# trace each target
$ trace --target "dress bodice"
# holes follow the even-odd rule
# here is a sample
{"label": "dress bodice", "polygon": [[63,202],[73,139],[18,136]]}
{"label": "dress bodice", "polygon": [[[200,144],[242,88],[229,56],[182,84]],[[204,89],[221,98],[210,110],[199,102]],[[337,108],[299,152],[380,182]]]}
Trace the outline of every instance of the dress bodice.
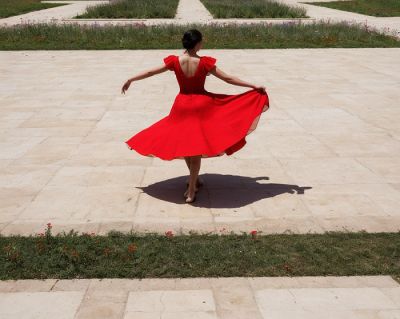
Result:
{"label": "dress bodice", "polygon": [[210,56],[201,56],[196,70],[193,76],[187,77],[184,73],[180,65],[179,61],[179,57],[176,55],[170,55],[162,59],[169,70],[174,71],[180,88],[180,93],[184,94],[197,93],[205,93],[204,85],[206,77],[211,69],[212,70],[215,65],[216,59]]}

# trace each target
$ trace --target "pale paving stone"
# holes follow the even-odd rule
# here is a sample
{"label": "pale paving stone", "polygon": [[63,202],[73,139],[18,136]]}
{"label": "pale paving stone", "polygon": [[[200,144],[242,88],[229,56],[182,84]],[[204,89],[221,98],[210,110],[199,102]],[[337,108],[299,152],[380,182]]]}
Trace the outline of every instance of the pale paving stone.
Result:
{"label": "pale paving stone", "polygon": [[188,318],[197,319],[220,319],[216,316],[215,312],[178,312],[156,313],[157,312],[149,313],[142,313],[138,312],[140,313],[127,313],[124,317],[124,319],[180,319],[184,319]]}
{"label": "pale paving stone", "polygon": [[[125,61],[133,61],[133,70],[161,63],[164,56],[171,53],[180,54],[181,50],[90,51],[28,51],[0,52],[3,72],[0,76],[7,84],[0,89],[1,101],[0,121],[10,120],[11,127],[0,127],[0,159],[4,169],[0,179],[5,184],[14,183],[13,188],[2,188],[0,222],[4,232],[30,233],[41,229],[46,222],[54,221],[56,230],[69,229],[75,225],[82,230],[86,221],[94,231],[99,225],[103,232],[113,229],[164,232],[170,229],[177,233],[196,231],[219,233],[222,228],[238,232],[256,229],[265,233],[322,231],[346,228],[364,228],[370,231],[394,231],[400,224],[398,207],[400,199],[395,161],[390,162],[390,158],[397,158],[400,138],[397,109],[399,74],[396,59],[399,48],[365,49],[344,49],[264,50],[224,50],[204,50],[203,54],[216,56],[220,68],[248,80],[266,84],[271,100],[271,109],[261,117],[256,131],[248,136],[246,148],[230,157],[203,160],[201,174],[209,178],[198,194],[198,201],[190,205],[184,204],[183,193],[188,172],[184,161],[165,162],[156,158],[144,157],[128,149],[123,142],[155,120],[167,115],[178,88],[170,73],[165,73],[146,81],[139,81],[127,95],[120,95],[120,88],[132,71],[127,71]],[[207,90],[234,93],[243,92],[246,88],[234,87],[210,76],[206,84]],[[99,191],[92,187],[82,190],[83,185],[104,184],[109,182],[115,192]],[[136,171],[147,170],[139,185]],[[45,186],[47,175],[57,169],[56,174]],[[76,194],[80,197],[82,204],[71,204]],[[23,120],[18,127],[13,126],[14,120]],[[235,201],[229,200],[230,190],[235,197]],[[29,181],[38,176],[36,184]],[[29,72],[30,78],[20,77]],[[317,68],[321,72],[309,72]]]}
{"label": "pale paving stone", "polygon": [[106,187],[111,186],[131,186],[140,185],[144,174],[144,168],[136,166],[115,166],[117,167],[109,166],[78,166],[80,167],[72,166],[63,166],[55,175],[48,184],[50,186],[60,186],[65,185],[69,187],[80,186],[90,187],[95,186],[102,186]]}
{"label": "pale paving stone", "polygon": [[318,157],[324,157],[335,156],[335,154],[330,148],[323,144],[320,140],[313,136],[308,134],[301,134],[295,133],[296,137],[294,139],[292,135],[273,135],[273,138],[266,139],[264,142],[272,154],[276,158],[300,158],[304,159]]}
{"label": "pale paving stone", "polygon": [[56,283],[58,279],[44,279],[40,280],[34,279],[26,279],[22,280],[4,280],[0,281],[0,292],[49,292]]}
{"label": "pale paving stone", "polygon": [[389,157],[371,157],[357,158],[358,161],[363,165],[384,178],[386,182],[391,183],[400,183],[400,162],[396,160],[399,156],[399,154],[393,152],[391,155],[397,154],[397,158]]}
{"label": "pale paving stone", "polygon": [[27,219],[72,220],[84,220],[88,222],[98,221],[101,214],[105,220],[113,220],[133,218],[136,208],[136,201],[139,191],[135,188],[129,188],[122,186],[106,186],[93,186],[91,187],[77,186],[66,188],[62,186],[46,186],[35,199],[19,216],[20,220]]}
{"label": "pale paving stone", "polygon": [[153,291],[131,292],[130,291],[126,307],[126,312],[167,312],[171,313],[182,312],[198,312],[215,311],[215,306],[212,291],[210,290],[185,290],[183,291],[155,290]]}
{"label": "pale paving stone", "polygon": [[256,319],[264,319],[258,310],[254,310],[250,311],[246,310],[236,310],[232,311],[228,310],[222,310],[218,311],[218,319],[245,319],[249,318]]}
{"label": "pale paving stone", "polygon": [[89,143],[81,144],[72,152],[68,158],[65,163],[68,166],[98,166],[102,165],[113,166],[121,165],[122,166],[126,166],[132,163],[132,153],[122,141],[118,142],[113,142],[103,143],[100,141],[96,143]]}
{"label": "pale paving stone", "polygon": [[0,159],[17,159],[21,157],[32,149],[38,144],[45,139],[42,137],[26,137],[28,138],[14,137],[10,138],[8,137],[6,141],[0,143]]}
{"label": "pale paving stone", "polygon": [[[389,276],[351,276],[347,277],[333,276],[310,276],[306,277],[237,277],[215,278],[115,279],[80,279],[66,280],[48,279],[44,281],[34,280],[0,281],[0,289],[2,296],[0,304],[8,300],[15,299],[18,293],[20,309],[27,309],[32,306],[32,300],[35,300],[34,309],[24,310],[19,316],[26,319],[36,309],[43,309],[42,316],[52,312],[55,302],[45,308],[38,300],[46,295],[46,306],[49,299],[58,300],[57,294],[63,294],[64,314],[70,314],[72,318],[119,318],[127,319],[138,318],[147,319],[157,318],[170,319],[174,318],[223,319],[231,318],[236,319],[252,318],[257,319],[290,317],[291,318],[327,318],[366,319],[397,318],[400,313],[400,285]],[[76,306],[70,303],[67,293],[77,297]],[[0,317],[4,316],[5,308],[0,306]],[[27,292],[15,293],[29,289],[29,299]]]}
{"label": "pale paving stone", "polygon": [[[77,122],[77,124],[83,124],[78,122],[81,120],[94,120],[99,121],[103,116],[107,109],[105,107],[101,108],[81,107],[77,109],[72,109],[68,107],[58,107],[56,108],[42,108],[39,112],[35,113],[31,112],[20,112],[14,115],[12,114],[8,116],[23,116],[23,114],[29,114],[29,119],[32,120],[44,119],[46,120],[62,120],[64,121],[69,120],[73,120]],[[74,121],[70,123],[75,124]],[[42,125],[39,127],[43,127]]]}
{"label": "pale paving stone", "polygon": [[373,287],[365,287],[361,288],[329,288],[325,289],[313,288],[290,288],[289,291],[294,297],[296,301],[296,309],[312,310],[318,308],[329,310],[327,309],[347,310],[370,309],[372,310],[377,309],[398,309],[395,303],[383,293],[380,289]]}
{"label": "pale paving stone", "polygon": [[400,306],[400,290],[398,287],[388,288],[387,287],[379,289],[387,296],[398,306]]}
{"label": "pale paving stone", "polygon": [[312,215],[316,216],[335,217],[345,217],[365,215],[368,216],[372,216],[381,209],[369,196],[362,194],[325,194],[321,193],[315,194],[307,194],[301,199],[309,209]]}
{"label": "pale paving stone", "polygon": [[366,286],[382,288],[395,288],[399,286],[399,283],[391,277],[389,276],[381,276],[377,275],[373,276],[374,275],[370,276],[358,276],[358,278],[361,282],[363,287]]}
{"label": "pale paving stone", "polygon": [[107,110],[101,118],[96,125],[96,129],[103,130],[109,129],[110,130],[131,130],[132,134],[135,134],[135,129],[137,132],[141,131],[143,126],[149,126],[159,119],[157,114],[155,114],[149,111],[137,110],[121,111],[111,110]]}
{"label": "pale paving stone", "polygon": [[62,165],[65,161],[73,152],[79,145],[79,141],[73,142],[72,143],[68,141],[64,142],[59,140],[54,141],[45,139],[42,143],[38,144],[25,153],[23,159],[16,164],[24,165],[25,160],[27,165],[31,164],[50,165]]}
{"label": "pale paving stone", "polygon": [[263,289],[255,292],[255,296],[261,312],[265,318],[276,318],[284,316],[288,316],[291,318],[317,318],[325,312],[328,312],[328,318],[365,318],[355,311],[360,310],[377,310],[384,309],[400,311],[400,309],[386,296],[378,288],[291,288],[289,289]]}
{"label": "pale paving stone", "polygon": [[52,288],[51,291],[86,291],[90,283],[91,279],[58,279]]}
{"label": "pale paving stone", "polygon": [[353,156],[358,156],[356,159],[362,163],[365,158],[369,158],[373,154],[373,159],[379,163],[383,156],[383,160],[400,156],[400,141],[396,140],[386,133],[358,133],[356,132],[349,134],[341,132],[335,132],[333,133],[319,133],[317,138],[321,141],[337,154],[344,157]]}
{"label": "pale paving stone", "polygon": [[53,177],[59,169],[59,166],[49,165],[16,165],[12,163],[5,168],[0,168],[0,174],[2,177],[0,181],[0,187],[5,188],[14,188],[19,189],[27,188],[33,191],[40,191]]}
{"label": "pale paving stone", "polygon": [[377,312],[378,316],[379,319],[398,319],[400,318],[400,314],[399,311],[395,310],[382,310]]}
{"label": "pale paving stone", "polygon": [[289,318],[294,319],[317,319],[322,318],[333,319],[345,319],[349,318],[354,319],[376,319],[376,311],[368,311],[367,314],[364,310],[361,314],[359,311],[343,310],[337,310],[329,312],[325,310],[311,310],[309,311],[298,309],[294,310],[267,310],[263,312],[264,318],[273,319]]}
{"label": "pale paving stone", "polygon": [[39,191],[34,189],[34,185],[29,187],[25,188],[16,187],[18,188],[6,187],[0,187],[0,221],[4,223],[15,221],[20,213],[28,206],[38,193]]}
{"label": "pale paving stone", "polygon": [[125,304],[123,303],[117,303],[105,301],[97,302],[96,303],[88,304],[83,303],[80,307],[74,318],[79,319],[91,319],[95,318],[114,319],[118,319],[122,318],[123,313]]}
{"label": "pale paving stone", "polygon": [[[83,297],[83,292],[77,292],[73,291],[71,292],[22,292],[0,293],[0,311],[3,318],[13,319],[22,318],[50,318],[73,319],[76,311]],[[14,306],[18,304],[18,308]]]}
{"label": "pale paving stone", "polygon": [[76,318],[82,319],[87,318],[122,318],[124,312],[125,306],[128,296],[128,292],[125,290],[114,290],[92,289],[90,283],[86,293],[86,294],[76,315]]}
{"label": "pale paving stone", "polygon": [[310,184],[332,184],[371,183],[384,183],[384,180],[379,176],[371,172],[371,171],[360,164],[355,159],[349,158],[313,158],[306,161],[295,159],[279,159],[286,168],[290,176],[292,176],[297,183]]}
{"label": "pale paving stone", "polygon": [[112,291],[116,290],[121,291],[136,291],[159,290],[170,290],[175,289],[177,279],[171,278],[164,278],[160,279],[156,278],[134,279],[128,279],[115,278],[111,279],[92,279],[89,286],[88,291],[95,290],[108,290]]}

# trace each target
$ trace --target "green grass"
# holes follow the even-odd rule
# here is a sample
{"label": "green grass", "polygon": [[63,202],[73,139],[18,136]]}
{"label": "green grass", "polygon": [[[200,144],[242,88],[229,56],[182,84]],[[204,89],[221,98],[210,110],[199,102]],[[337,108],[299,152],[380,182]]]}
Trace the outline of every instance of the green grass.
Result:
{"label": "green grass", "polygon": [[351,1],[343,1],[321,2],[302,2],[305,3],[341,10],[359,13],[372,16],[381,17],[387,17],[400,16],[400,0],[355,0]]}
{"label": "green grass", "polygon": [[40,3],[40,0],[0,0],[0,18],[4,18],[17,15],[39,10],[65,5],[64,3],[60,4]]}
{"label": "green grass", "polygon": [[164,0],[160,1],[156,0],[120,0],[112,3],[106,3],[88,7],[85,13],[77,16],[74,18],[174,18],[179,0]]}
{"label": "green grass", "polygon": [[400,47],[399,39],[379,33],[365,27],[344,23],[314,22],[309,24],[291,23],[263,25],[259,24],[237,25],[199,25],[195,24],[179,25],[164,25],[146,26],[142,25],[114,26],[105,26],[101,27],[97,25],[81,26],[74,24],[27,24],[10,27],[0,27],[0,50],[54,50],[141,49],[181,49],[181,38],[185,30],[192,27],[198,28],[204,34],[204,49],[279,48],[335,48]]}
{"label": "green grass", "polygon": [[322,234],[277,234],[264,236],[247,234],[237,235],[201,235],[197,234],[173,236],[150,234],[140,236],[134,233],[124,234],[114,231],[105,236],[100,236],[87,234],[81,235],[73,231],[52,236],[50,226],[42,236],[23,236],[0,237],[0,279],[89,278],[149,278],[202,277],[263,276],[322,276],[333,275],[338,276],[361,275],[389,275],[399,279],[400,271],[400,233],[333,232]]}
{"label": "green grass", "polygon": [[298,6],[290,6],[278,1],[272,0],[248,0],[244,1],[230,0],[200,0],[215,18],[304,18],[308,17],[306,14],[306,9]]}

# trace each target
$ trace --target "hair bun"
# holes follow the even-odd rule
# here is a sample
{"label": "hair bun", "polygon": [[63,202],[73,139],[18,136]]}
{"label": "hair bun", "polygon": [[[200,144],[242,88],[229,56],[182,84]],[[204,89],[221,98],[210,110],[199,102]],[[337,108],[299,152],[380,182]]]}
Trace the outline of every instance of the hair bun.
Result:
{"label": "hair bun", "polygon": [[182,39],[182,44],[185,49],[190,49],[194,48],[196,44],[202,40],[202,36],[201,32],[196,29],[189,29],[191,30],[186,31],[183,36]]}

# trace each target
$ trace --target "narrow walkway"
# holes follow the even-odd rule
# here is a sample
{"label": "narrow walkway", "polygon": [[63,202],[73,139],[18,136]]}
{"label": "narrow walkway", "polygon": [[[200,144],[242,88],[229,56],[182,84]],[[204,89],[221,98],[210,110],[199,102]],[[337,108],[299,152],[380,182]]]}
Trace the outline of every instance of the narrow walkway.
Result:
{"label": "narrow walkway", "polygon": [[[305,2],[317,2],[322,1],[320,0],[279,0],[289,5],[296,6],[301,6],[305,7],[307,11],[307,15],[312,18],[319,19],[330,20],[333,22],[345,21],[353,23],[363,23],[368,25],[371,27],[376,27],[381,31],[390,34],[394,34],[400,37],[400,17],[376,17],[348,11],[334,9],[316,5],[302,3]],[[331,0],[321,0],[326,2],[333,0]]]}
{"label": "narrow walkway", "polygon": [[86,319],[186,319],[190,318],[203,319],[263,319],[326,318],[367,319],[371,318],[384,319],[400,317],[400,285],[389,276],[354,276],[352,277],[275,277],[163,279],[87,279],[59,280],[55,279],[37,280],[0,281],[0,318],[14,319],[43,318]]}
{"label": "narrow walkway", "polygon": [[85,1],[41,1],[44,3],[70,3],[67,5],[52,8],[29,12],[24,14],[19,15],[6,18],[0,19],[0,24],[10,25],[14,25],[24,23],[61,23],[65,19],[71,18],[75,16],[84,12],[88,6],[91,6],[102,3],[106,3],[110,2],[106,0],[102,1]]}
{"label": "narrow walkway", "polygon": [[180,20],[183,22],[202,22],[213,19],[213,18],[209,11],[205,7],[200,0],[180,0],[178,5],[177,12],[175,19]]}

